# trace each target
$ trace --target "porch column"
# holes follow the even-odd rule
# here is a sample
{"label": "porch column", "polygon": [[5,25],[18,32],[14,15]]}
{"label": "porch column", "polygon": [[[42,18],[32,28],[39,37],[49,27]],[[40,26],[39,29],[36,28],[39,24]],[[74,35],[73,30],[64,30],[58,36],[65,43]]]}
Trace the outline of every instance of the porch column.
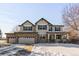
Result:
{"label": "porch column", "polygon": [[66,36],[68,40],[69,38],[68,34],[67,33]]}
{"label": "porch column", "polygon": [[56,38],[56,33],[55,35],[55,40]]}
{"label": "porch column", "polygon": [[49,38],[50,34],[48,34],[48,44],[49,42]]}
{"label": "porch column", "polygon": [[54,34],[55,37],[54,38],[56,43],[56,34]]}

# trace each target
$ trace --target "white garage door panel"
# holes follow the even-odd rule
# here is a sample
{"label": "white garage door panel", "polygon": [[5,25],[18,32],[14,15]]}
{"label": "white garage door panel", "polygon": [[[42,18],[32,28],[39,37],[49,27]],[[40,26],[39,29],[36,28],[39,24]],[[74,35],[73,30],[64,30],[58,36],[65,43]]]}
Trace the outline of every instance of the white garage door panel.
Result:
{"label": "white garage door panel", "polygon": [[19,43],[25,43],[30,44],[34,43],[34,38],[19,38]]}
{"label": "white garage door panel", "polygon": [[11,43],[15,43],[16,41],[16,39],[10,38],[9,41]]}

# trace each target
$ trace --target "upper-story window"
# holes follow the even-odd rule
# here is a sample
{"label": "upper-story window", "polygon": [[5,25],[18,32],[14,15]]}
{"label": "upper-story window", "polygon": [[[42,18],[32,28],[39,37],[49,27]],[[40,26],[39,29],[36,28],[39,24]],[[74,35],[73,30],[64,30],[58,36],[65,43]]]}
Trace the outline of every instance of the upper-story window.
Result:
{"label": "upper-story window", "polygon": [[23,30],[26,31],[32,31],[32,27],[31,26],[29,27],[23,27]]}
{"label": "upper-story window", "polygon": [[47,25],[38,25],[38,30],[47,30]]}
{"label": "upper-story window", "polygon": [[55,27],[55,31],[61,31],[61,27]]}
{"label": "upper-story window", "polygon": [[49,31],[52,31],[52,27],[49,27]]}

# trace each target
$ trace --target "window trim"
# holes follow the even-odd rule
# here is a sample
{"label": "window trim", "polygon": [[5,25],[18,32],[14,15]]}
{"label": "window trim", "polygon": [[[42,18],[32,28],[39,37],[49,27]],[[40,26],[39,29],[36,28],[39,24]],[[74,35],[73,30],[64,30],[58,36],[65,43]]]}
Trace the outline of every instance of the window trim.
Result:
{"label": "window trim", "polygon": [[47,30],[47,25],[38,25],[38,30]]}
{"label": "window trim", "polygon": [[61,27],[55,27],[55,31],[61,31]]}
{"label": "window trim", "polygon": [[23,26],[23,31],[32,31],[32,26]]}

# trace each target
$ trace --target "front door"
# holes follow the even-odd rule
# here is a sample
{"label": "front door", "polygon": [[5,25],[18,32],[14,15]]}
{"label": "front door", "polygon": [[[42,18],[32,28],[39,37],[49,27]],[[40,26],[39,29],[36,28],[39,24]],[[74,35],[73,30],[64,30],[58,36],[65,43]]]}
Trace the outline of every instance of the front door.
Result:
{"label": "front door", "polygon": [[46,41],[46,35],[39,35],[38,40],[37,42],[40,43],[45,43]]}
{"label": "front door", "polygon": [[57,43],[61,43],[62,42],[61,38],[62,40],[62,36],[60,35],[56,35],[55,43],[56,42]]}
{"label": "front door", "polygon": [[55,36],[54,35],[50,35],[49,37],[49,41],[50,43],[54,43],[55,41]]}

